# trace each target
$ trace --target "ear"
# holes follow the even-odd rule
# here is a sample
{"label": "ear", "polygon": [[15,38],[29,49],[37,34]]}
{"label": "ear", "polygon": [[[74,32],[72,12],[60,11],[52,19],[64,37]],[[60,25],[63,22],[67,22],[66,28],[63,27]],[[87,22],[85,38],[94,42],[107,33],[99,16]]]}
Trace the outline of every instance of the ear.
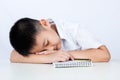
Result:
{"label": "ear", "polygon": [[41,19],[40,22],[42,26],[46,28],[46,27],[50,27],[50,23],[45,19]]}

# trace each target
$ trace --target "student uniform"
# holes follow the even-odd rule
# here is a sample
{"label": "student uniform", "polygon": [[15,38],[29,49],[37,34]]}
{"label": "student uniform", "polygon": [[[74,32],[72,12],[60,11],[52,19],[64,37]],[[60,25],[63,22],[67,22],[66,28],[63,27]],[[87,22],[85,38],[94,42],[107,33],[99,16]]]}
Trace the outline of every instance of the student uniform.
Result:
{"label": "student uniform", "polygon": [[62,46],[62,50],[68,51],[69,50],[84,50],[92,48],[97,48],[103,45],[102,43],[101,43],[92,36],[88,31],[83,28],[81,28],[79,24],[74,24],[67,22],[68,23],[62,22],[56,22],[58,21],[55,22],[57,29],[58,33],[61,39]]}

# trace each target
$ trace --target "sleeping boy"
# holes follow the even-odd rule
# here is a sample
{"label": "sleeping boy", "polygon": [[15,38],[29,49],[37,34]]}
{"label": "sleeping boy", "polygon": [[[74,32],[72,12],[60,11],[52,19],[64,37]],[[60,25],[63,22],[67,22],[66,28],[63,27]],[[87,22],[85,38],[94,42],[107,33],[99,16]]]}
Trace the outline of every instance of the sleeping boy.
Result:
{"label": "sleeping boy", "polygon": [[51,20],[45,19],[38,20],[29,18],[23,18],[16,21],[16,22],[12,27],[10,31],[10,37],[9,35],[11,45],[14,49],[11,53],[10,61],[12,62],[23,63],[45,63],[62,62],[70,60],[79,59],[91,59],[93,63],[94,62],[108,62],[110,59],[110,54],[107,48],[104,44],[102,44],[95,39],[93,37],[89,32],[79,27],[79,25],[63,24],[58,23]]}

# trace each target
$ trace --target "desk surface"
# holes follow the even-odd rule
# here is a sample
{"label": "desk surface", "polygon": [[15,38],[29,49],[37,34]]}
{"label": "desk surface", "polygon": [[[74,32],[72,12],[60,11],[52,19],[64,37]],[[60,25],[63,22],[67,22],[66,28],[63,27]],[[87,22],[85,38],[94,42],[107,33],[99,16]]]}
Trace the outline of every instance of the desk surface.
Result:
{"label": "desk surface", "polygon": [[54,68],[52,64],[31,64],[15,63],[2,63],[2,65],[0,65],[0,80],[120,80],[120,60],[115,60],[117,61],[111,61],[108,63],[93,63],[93,66],[91,67],[84,67],[68,68]]}

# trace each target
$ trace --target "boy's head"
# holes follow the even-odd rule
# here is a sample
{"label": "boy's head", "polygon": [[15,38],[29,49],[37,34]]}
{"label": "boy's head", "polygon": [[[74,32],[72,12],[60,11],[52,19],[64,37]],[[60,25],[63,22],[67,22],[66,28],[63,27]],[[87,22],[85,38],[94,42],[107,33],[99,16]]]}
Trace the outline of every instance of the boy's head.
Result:
{"label": "boy's head", "polygon": [[48,50],[59,50],[61,48],[61,44],[60,39],[57,33],[56,27],[54,26],[51,27],[50,23],[45,19],[41,19],[40,21],[38,20],[27,18],[23,18],[19,20],[12,26],[10,33],[10,42],[14,49],[20,53],[20,54],[24,56],[28,56],[30,54],[43,51]]}

